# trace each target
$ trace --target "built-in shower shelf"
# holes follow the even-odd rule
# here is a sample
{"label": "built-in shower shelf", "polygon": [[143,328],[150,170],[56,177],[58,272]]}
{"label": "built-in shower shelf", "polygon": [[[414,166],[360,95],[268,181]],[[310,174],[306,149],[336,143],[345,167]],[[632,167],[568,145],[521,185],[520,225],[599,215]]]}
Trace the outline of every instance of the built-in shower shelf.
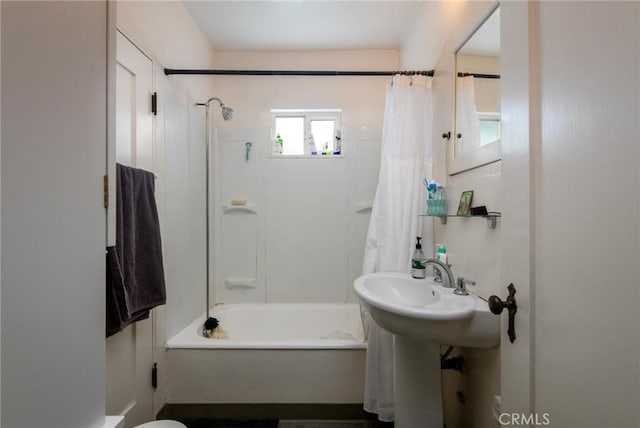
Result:
{"label": "built-in shower shelf", "polygon": [[227,204],[223,204],[223,213],[236,212],[242,212],[242,211],[251,213],[256,214],[258,214],[257,209],[257,205],[252,203],[247,203],[249,204],[239,205]]}
{"label": "built-in shower shelf", "polygon": [[373,205],[372,203],[359,203],[357,204],[356,205],[356,213],[363,213],[372,211]]}
{"label": "built-in shower shelf", "polygon": [[441,224],[447,224],[447,218],[483,218],[487,220],[487,227],[491,229],[495,229],[497,225],[497,218],[501,217],[501,213],[497,212],[492,212],[486,215],[476,215],[472,216],[468,215],[463,216],[461,215],[445,215],[439,216],[422,214],[421,217],[436,217],[440,218]]}
{"label": "built-in shower shelf", "polygon": [[228,278],[224,280],[226,289],[233,290],[244,290],[253,289],[257,288],[257,278]]}

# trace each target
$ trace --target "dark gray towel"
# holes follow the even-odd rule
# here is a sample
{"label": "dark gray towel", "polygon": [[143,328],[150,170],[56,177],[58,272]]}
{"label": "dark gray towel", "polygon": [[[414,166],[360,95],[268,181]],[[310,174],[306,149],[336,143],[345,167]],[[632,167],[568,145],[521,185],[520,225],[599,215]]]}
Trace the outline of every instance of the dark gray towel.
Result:
{"label": "dark gray towel", "polygon": [[121,331],[127,326],[132,323],[149,317],[149,311],[145,311],[134,318],[131,317],[127,309],[127,301],[121,267],[116,253],[115,246],[107,247],[106,262],[106,327],[106,337],[109,337]]}
{"label": "dark gray towel", "polygon": [[129,317],[126,306],[126,301],[124,285],[122,277],[122,273],[118,258],[114,247],[107,247],[106,262],[106,336],[108,337],[122,330],[127,324]]}
{"label": "dark gray towel", "polygon": [[[107,308],[107,314],[111,316],[111,320],[107,319],[107,334],[117,328],[121,330],[132,322],[148,317],[149,310],[166,302],[166,296],[160,230],[154,191],[155,174],[142,170],[117,164],[116,189],[116,242],[115,251],[111,254],[107,253],[110,278],[106,286],[113,289],[107,292],[107,298],[112,300],[113,308]],[[124,312],[123,305],[127,306]]]}

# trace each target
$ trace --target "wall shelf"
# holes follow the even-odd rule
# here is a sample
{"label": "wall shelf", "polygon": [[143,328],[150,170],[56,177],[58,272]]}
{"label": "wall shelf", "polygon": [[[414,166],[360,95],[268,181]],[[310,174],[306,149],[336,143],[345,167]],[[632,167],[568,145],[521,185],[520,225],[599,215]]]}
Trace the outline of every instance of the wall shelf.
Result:
{"label": "wall shelf", "polygon": [[483,218],[487,220],[487,227],[491,229],[495,229],[497,225],[497,220],[502,214],[497,212],[493,212],[486,215],[480,215],[474,216],[466,215],[468,216],[454,215],[446,215],[440,216],[421,214],[420,217],[436,217],[440,218],[441,224],[447,224],[447,219],[452,217],[455,218]]}
{"label": "wall shelf", "polygon": [[371,203],[360,203],[356,204],[356,213],[360,213],[371,212],[373,207],[373,204]]}
{"label": "wall shelf", "polygon": [[223,213],[226,213],[236,211],[242,211],[249,212],[255,214],[257,214],[257,208],[256,204],[250,203],[248,203],[243,205],[223,204]]}
{"label": "wall shelf", "polygon": [[227,278],[224,281],[226,289],[232,290],[239,290],[237,289],[244,290],[253,289],[257,288],[256,283],[257,285],[257,278]]}

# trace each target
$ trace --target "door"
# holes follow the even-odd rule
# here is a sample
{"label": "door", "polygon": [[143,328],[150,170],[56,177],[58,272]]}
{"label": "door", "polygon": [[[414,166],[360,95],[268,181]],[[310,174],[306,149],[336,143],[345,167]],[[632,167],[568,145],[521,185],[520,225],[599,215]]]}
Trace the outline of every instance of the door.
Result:
{"label": "door", "polygon": [[503,148],[509,162],[503,158],[504,223],[503,283],[513,282],[518,290],[517,341],[512,345],[502,340],[502,393],[505,412],[521,412],[530,416],[528,425],[548,425],[554,427],[639,427],[639,294],[640,204],[639,144],[640,50],[640,7],[637,2],[529,2],[503,2],[502,19],[503,33],[503,117],[507,110],[509,123],[504,123]]}
{"label": "door", "polygon": [[[118,31],[116,44],[115,101],[116,108],[115,157],[116,162],[154,172],[153,157],[153,117],[151,111],[151,95],[153,91],[153,61]],[[121,332],[107,339],[106,344],[106,414],[121,415],[126,416],[126,426],[133,426],[154,419],[153,404],[153,389],[151,383],[151,374],[153,363],[153,325],[154,311],[149,318],[131,325]],[[111,203],[109,217],[115,218],[115,204]],[[110,231],[109,236],[115,236]]]}
{"label": "door", "polygon": [[530,214],[532,199],[530,176],[532,167],[534,135],[530,132],[530,124],[533,100],[529,96],[530,81],[529,24],[529,2],[501,2],[501,101],[502,192],[503,215],[501,219],[502,237],[502,267],[500,292],[499,297],[504,301],[508,295],[507,286],[512,282],[516,289],[517,312],[515,316],[516,339],[512,344],[507,336],[507,311],[502,312],[501,345],[501,368],[502,424],[509,425],[511,414],[530,415],[533,410],[533,371],[531,323],[531,290],[532,268],[531,240],[533,219]]}

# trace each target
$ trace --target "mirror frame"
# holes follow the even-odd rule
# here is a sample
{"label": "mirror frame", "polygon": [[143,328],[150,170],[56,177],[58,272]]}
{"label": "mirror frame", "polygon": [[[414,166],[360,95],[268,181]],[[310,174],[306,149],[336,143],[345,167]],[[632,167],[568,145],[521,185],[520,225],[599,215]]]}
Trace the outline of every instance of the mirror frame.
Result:
{"label": "mirror frame", "polygon": [[453,124],[454,131],[451,137],[451,144],[448,145],[447,158],[448,163],[447,170],[447,174],[451,176],[496,162],[501,160],[501,141],[500,139],[470,151],[468,151],[456,156],[457,130],[457,104],[456,106],[457,93],[458,53],[464,46],[476,33],[484,24],[500,7],[500,3],[496,3],[475,27],[454,52],[454,98],[453,103],[454,107]]}

